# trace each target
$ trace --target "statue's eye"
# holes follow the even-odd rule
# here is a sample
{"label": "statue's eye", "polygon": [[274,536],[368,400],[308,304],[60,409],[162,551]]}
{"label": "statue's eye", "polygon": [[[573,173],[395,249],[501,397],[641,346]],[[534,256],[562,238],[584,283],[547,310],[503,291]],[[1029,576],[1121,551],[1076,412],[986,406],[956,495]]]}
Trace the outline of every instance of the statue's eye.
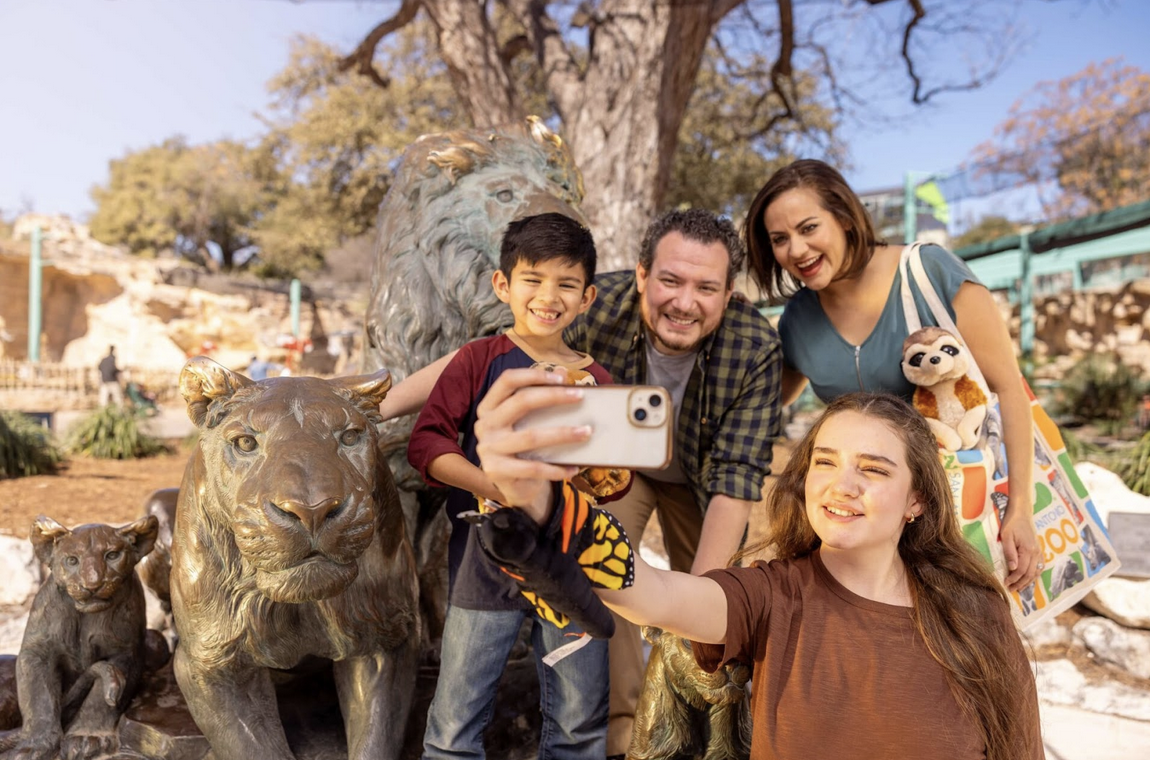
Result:
{"label": "statue's eye", "polygon": [[104,558],[108,561],[115,561],[119,559],[122,552],[118,550],[114,550],[106,553]]}
{"label": "statue's eye", "polygon": [[913,367],[919,367],[925,357],[925,352],[919,352],[912,356],[908,363]]}
{"label": "statue's eye", "polygon": [[241,435],[232,440],[233,445],[242,452],[246,453],[250,453],[256,450],[258,444],[255,438],[249,435]]}
{"label": "statue's eye", "polygon": [[363,431],[356,429],[348,429],[341,434],[339,438],[341,444],[349,447],[354,446],[359,443]]}
{"label": "statue's eye", "polygon": [[941,351],[951,356],[955,356],[959,354],[961,350],[957,347],[952,345],[945,345],[941,347]]}
{"label": "statue's eye", "polygon": [[496,192],[496,198],[501,202],[507,203],[514,199],[514,194],[512,190],[508,189],[504,189]]}
{"label": "statue's eye", "polygon": [[79,559],[75,556],[67,556],[64,561],[67,566],[74,567],[79,564]]}

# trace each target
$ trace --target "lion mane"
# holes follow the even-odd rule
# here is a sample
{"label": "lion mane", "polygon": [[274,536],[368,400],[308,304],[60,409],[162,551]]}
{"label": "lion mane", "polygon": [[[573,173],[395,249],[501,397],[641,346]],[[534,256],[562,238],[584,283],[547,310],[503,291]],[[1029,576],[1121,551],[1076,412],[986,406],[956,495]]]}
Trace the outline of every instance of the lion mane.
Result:
{"label": "lion mane", "polygon": [[509,310],[495,297],[489,281],[498,264],[500,241],[508,223],[522,217],[554,210],[584,221],[577,208],[583,198],[582,179],[563,141],[534,116],[523,123],[477,130],[459,130],[423,136],[408,148],[379,212],[370,304],[367,313],[367,369],[387,368],[396,381],[477,337],[492,334],[511,323]]}

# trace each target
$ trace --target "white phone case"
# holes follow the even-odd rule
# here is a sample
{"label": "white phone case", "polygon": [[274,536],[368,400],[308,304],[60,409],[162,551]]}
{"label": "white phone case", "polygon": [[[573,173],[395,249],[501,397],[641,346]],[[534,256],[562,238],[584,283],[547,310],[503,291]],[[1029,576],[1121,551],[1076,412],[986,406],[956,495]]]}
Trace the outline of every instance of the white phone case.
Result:
{"label": "white phone case", "polygon": [[603,385],[583,387],[584,397],[580,402],[533,411],[520,420],[515,429],[589,425],[592,430],[591,438],[581,443],[541,448],[521,455],[527,457],[558,464],[635,469],[659,469],[667,466],[671,459],[674,413],[669,392],[658,386]]}

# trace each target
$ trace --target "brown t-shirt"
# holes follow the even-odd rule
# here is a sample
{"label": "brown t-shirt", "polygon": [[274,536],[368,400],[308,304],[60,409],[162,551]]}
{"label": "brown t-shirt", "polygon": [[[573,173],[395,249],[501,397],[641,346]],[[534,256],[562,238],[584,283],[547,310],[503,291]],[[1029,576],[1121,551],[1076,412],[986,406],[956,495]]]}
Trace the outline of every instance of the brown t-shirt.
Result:
{"label": "brown t-shirt", "polygon": [[[985,746],[974,724],[962,713],[949,688],[942,668],[930,655],[914,627],[909,608],[870,601],[849,591],[831,576],[816,553],[805,557],[707,573],[724,589],[729,606],[726,645],[693,643],[696,661],[709,672],[730,661],[753,663],[752,705],[753,727],[751,760],[799,760],[804,758],[954,760],[985,757]],[[1014,642],[1020,659],[1019,709],[1033,712],[1037,731],[1036,691],[1029,664],[1004,604],[1000,620],[990,620],[987,624],[1004,626],[1004,645]],[[1034,758],[1042,758],[1041,742],[1036,743]]]}

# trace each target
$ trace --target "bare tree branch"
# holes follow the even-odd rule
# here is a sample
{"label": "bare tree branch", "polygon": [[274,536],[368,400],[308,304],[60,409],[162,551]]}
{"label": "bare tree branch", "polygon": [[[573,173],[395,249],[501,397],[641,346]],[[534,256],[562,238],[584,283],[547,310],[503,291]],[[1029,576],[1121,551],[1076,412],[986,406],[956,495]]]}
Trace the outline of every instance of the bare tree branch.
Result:
{"label": "bare tree branch", "polygon": [[926,12],[919,0],[908,0],[913,16],[904,29],[901,55],[906,64],[907,72],[914,85],[912,100],[917,104],[925,102],[920,96],[922,82],[915,71],[914,63],[910,55],[909,49],[911,37],[914,27],[925,17]]}
{"label": "bare tree branch", "polygon": [[738,7],[744,4],[747,0],[714,0],[711,16],[713,23],[717,23],[729,13]]}
{"label": "bare tree branch", "polygon": [[[778,57],[771,69],[772,90],[776,93],[782,102],[784,111],[779,118],[791,118],[795,112],[793,103],[786,90],[793,86],[793,68],[792,59],[795,48],[795,39],[794,20],[792,0],[777,0],[779,15],[780,48]],[[778,122],[776,118],[772,117],[772,123]]]}
{"label": "bare tree branch", "polygon": [[375,27],[361,42],[354,51],[340,61],[338,67],[341,73],[353,68],[360,74],[367,77],[374,83],[383,88],[389,87],[390,80],[380,75],[374,66],[374,55],[379,43],[387,36],[409,24],[414,19],[422,5],[421,0],[403,0],[395,15]]}

